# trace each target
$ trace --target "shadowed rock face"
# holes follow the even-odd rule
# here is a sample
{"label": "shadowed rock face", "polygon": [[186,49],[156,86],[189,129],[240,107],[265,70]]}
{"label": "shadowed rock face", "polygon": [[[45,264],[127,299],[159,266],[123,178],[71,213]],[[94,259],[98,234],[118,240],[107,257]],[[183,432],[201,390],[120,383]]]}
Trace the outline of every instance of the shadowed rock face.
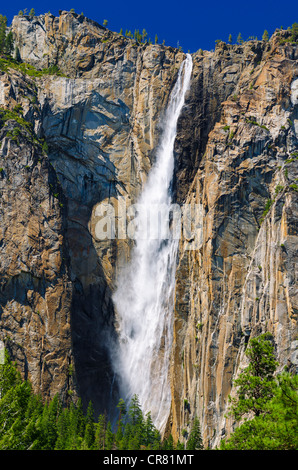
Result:
{"label": "shadowed rock face", "polygon": [[[65,76],[28,77],[13,69],[0,73],[0,107],[13,110],[17,103],[23,106],[23,118],[33,125],[29,130],[14,120],[2,121],[0,158],[1,262],[0,317],[1,337],[23,372],[46,397],[61,393],[66,401],[81,395],[84,405],[93,400],[96,413],[110,411],[118,396],[109,359],[109,346],[114,337],[117,316],[111,299],[119,270],[129,258],[131,240],[100,240],[97,235],[98,209],[102,203],[113,204],[116,212],[119,198],[128,205],[136,201],[152,164],[160,133],[159,125],[184,54],[178,50],[158,45],[140,45],[79,15],[62,12],[58,18],[48,14],[33,18],[15,16],[12,27],[22,60],[40,69],[56,65]],[[179,123],[175,149],[176,166],[173,187],[176,202],[200,204],[201,218],[192,239],[181,239],[177,275],[171,376],[172,408],[167,429],[182,440],[182,429],[189,430],[195,415],[199,415],[205,446],[214,446],[233,426],[224,419],[229,392],[233,394],[232,381],[243,364],[243,356],[248,338],[264,331],[272,332],[281,366],[295,367],[297,304],[297,160],[291,155],[298,151],[297,46],[289,44],[280,46],[277,32],[269,42],[251,41],[239,46],[217,45],[215,52],[194,53],[191,85]],[[272,201],[267,214],[262,216],[267,200]],[[42,151],[40,138],[46,140],[48,149]],[[17,139],[13,132],[16,127],[21,129]],[[200,244],[192,249],[197,237]]]}
{"label": "shadowed rock face", "polygon": [[[1,112],[1,148],[0,152],[1,166],[0,184],[1,192],[0,206],[1,220],[1,261],[0,265],[1,275],[0,302],[1,337],[12,356],[17,362],[25,378],[30,378],[35,389],[39,391],[46,397],[59,391],[63,399],[67,401],[68,393],[73,387],[73,378],[68,374],[73,362],[71,339],[71,317],[72,285],[70,281],[67,260],[65,229],[65,200],[55,172],[42,152],[41,146],[30,130],[10,119],[3,127],[3,116]],[[16,81],[23,86],[23,91],[29,90],[30,82],[21,81],[20,77],[12,73],[9,80],[2,75],[7,90]]]}

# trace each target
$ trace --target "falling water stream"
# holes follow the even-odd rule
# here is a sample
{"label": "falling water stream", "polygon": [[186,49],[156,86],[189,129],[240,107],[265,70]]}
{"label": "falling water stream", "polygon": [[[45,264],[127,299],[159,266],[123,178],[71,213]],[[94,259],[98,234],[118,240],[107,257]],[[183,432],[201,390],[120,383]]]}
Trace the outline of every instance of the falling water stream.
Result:
{"label": "falling water stream", "polygon": [[[119,276],[117,289],[113,297],[117,312],[119,328],[119,345],[114,357],[114,367],[119,379],[122,398],[128,402],[133,395],[137,394],[144,413],[150,411],[154,424],[161,432],[164,428],[169,412],[171,399],[169,379],[169,362],[172,340],[172,318],[174,295],[175,275],[178,239],[169,235],[169,215],[172,202],[171,193],[171,185],[174,169],[174,146],[177,122],[183,106],[186,92],[189,86],[192,69],[192,59],[188,53],[180,68],[175,85],[171,93],[169,102],[163,122],[163,129],[156,155],[156,161],[150,172],[146,183],[138,202],[138,213],[136,217],[135,245],[132,251],[130,262]],[[159,213],[161,217],[154,217]]]}

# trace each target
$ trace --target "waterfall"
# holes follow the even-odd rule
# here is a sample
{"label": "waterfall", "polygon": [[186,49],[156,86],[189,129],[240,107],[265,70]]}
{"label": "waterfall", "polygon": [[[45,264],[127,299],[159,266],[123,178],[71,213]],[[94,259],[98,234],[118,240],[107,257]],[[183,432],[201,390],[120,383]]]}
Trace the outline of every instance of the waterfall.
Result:
{"label": "waterfall", "polygon": [[119,276],[117,287],[113,297],[118,317],[119,345],[114,354],[114,366],[119,379],[122,398],[128,402],[134,394],[138,395],[141,407],[144,413],[150,411],[154,423],[161,432],[164,428],[169,414],[171,399],[169,379],[169,362],[172,340],[172,329],[175,276],[178,240],[171,235],[170,225],[171,197],[171,186],[174,168],[174,146],[177,122],[184,103],[185,94],[189,86],[192,69],[192,59],[188,53],[180,68],[176,82],[171,94],[163,121],[163,129],[156,155],[156,162],[149,173],[148,178],[138,202],[138,212],[136,216],[135,246],[132,251],[130,262]]}

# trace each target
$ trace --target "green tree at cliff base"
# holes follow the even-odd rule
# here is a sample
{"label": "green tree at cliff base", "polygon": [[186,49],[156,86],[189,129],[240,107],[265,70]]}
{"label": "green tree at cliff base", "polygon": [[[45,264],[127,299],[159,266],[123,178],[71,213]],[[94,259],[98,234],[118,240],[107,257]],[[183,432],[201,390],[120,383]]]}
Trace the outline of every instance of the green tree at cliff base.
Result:
{"label": "green tree at cliff base", "polygon": [[[93,407],[91,401],[85,413],[80,399],[75,403],[71,402],[68,407],[63,407],[58,395],[48,402],[43,400],[41,396],[34,393],[30,382],[22,380],[15,364],[11,362],[7,352],[5,352],[5,362],[0,367],[0,450],[137,450],[141,449],[164,450],[170,449],[174,450],[183,449],[185,444],[179,443],[175,446],[172,437],[162,440],[159,432],[154,425],[150,413],[143,415],[137,395],[133,397],[127,410],[123,400],[119,401],[118,406],[119,418],[115,428],[104,414],[95,419]],[[199,423],[196,417],[187,445],[187,449],[197,449],[201,442]]]}
{"label": "green tree at cliff base", "polygon": [[234,383],[237,389],[237,394],[235,398],[230,398],[230,409],[228,415],[233,417],[240,424],[228,439],[221,441],[220,449],[225,450],[298,450],[298,376],[285,371],[275,377],[275,372],[278,364],[275,360],[271,334],[267,333],[251,340],[246,352],[250,362]]}
{"label": "green tree at cliff base", "polygon": [[[133,397],[128,408],[122,399],[118,404],[118,421],[114,427],[104,414],[95,419],[92,402],[90,402],[87,411],[83,411],[81,400],[76,403],[71,402],[68,407],[63,407],[58,395],[49,401],[44,401],[41,396],[34,393],[30,382],[22,380],[20,374],[6,352],[4,365],[0,365],[0,450],[136,450],[141,449],[164,450],[199,450],[203,449],[199,418],[194,417],[192,428],[186,443],[179,442],[175,445],[171,435],[163,441],[159,432],[154,426],[150,412],[143,416],[137,395]],[[235,397],[230,399],[230,406],[228,415],[233,417],[238,425],[233,433],[226,439],[221,441],[220,450],[298,450],[298,444],[298,376],[285,371],[276,375],[277,362],[275,360],[271,336],[267,334],[251,340],[246,351],[249,363],[234,382],[237,392]]]}

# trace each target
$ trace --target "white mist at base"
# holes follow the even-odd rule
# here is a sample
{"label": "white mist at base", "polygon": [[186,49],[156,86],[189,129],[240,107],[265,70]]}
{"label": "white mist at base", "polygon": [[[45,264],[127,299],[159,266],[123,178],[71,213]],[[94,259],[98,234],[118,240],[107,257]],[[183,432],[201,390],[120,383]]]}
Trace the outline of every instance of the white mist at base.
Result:
{"label": "white mist at base", "polygon": [[[166,424],[170,409],[171,397],[169,379],[169,363],[172,341],[173,306],[178,239],[173,237],[164,238],[155,234],[162,232],[166,223],[169,228],[169,219],[161,217],[161,225],[152,226],[152,219],[149,214],[161,210],[165,215],[164,208],[170,210],[171,202],[170,188],[174,170],[174,146],[177,122],[183,106],[186,92],[189,87],[193,61],[188,53],[180,68],[175,86],[172,91],[164,119],[161,140],[157,150],[156,161],[149,174],[145,186],[138,202],[140,210],[136,218],[135,245],[132,251],[130,262],[119,276],[117,289],[113,297],[117,314],[119,341],[117,350],[113,352],[114,369],[118,377],[121,397],[128,403],[134,394],[138,396],[143,413],[149,412],[156,427],[162,432]],[[151,223],[148,233],[148,222],[149,218]]]}

